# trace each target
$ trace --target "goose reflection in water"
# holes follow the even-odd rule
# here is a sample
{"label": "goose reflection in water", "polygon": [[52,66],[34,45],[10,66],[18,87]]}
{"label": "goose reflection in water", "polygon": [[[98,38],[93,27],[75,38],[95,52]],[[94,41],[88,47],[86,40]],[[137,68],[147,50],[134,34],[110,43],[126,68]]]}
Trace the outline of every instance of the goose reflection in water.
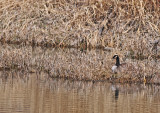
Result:
{"label": "goose reflection in water", "polygon": [[118,100],[119,95],[119,91],[118,87],[117,87],[114,85],[112,85],[111,88],[112,91],[114,91],[114,96],[115,100]]}

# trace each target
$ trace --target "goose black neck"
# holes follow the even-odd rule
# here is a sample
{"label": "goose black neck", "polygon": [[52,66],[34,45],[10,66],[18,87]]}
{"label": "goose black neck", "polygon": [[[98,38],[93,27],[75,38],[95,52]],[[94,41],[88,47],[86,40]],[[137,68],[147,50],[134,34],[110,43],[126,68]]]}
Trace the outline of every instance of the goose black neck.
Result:
{"label": "goose black neck", "polygon": [[119,66],[120,65],[120,61],[118,55],[116,58],[116,66]]}

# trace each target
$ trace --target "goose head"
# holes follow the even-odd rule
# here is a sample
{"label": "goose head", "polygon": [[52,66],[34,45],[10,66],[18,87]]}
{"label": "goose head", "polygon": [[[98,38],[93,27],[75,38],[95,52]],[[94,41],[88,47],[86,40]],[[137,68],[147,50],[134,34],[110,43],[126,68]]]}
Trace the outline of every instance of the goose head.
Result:
{"label": "goose head", "polygon": [[116,59],[116,63],[115,64],[117,67],[120,66],[120,62],[119,57],[118,55],[114,55],[113,58],[114,59]]}

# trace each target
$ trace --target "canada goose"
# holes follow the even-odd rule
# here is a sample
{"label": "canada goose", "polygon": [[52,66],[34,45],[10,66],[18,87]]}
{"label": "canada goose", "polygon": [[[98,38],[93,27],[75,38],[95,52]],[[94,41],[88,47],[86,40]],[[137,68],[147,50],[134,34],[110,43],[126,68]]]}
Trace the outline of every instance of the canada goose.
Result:
{"label": "canada goose", "polygon": [[116,59],[116,63],[113,67],[112,65],[112,71],[115,73],[117,73],[119,69],[120,70],[123,68],[125,68],[126,63],[120,64],[120,60],[118,55],[114,55],[113,58],[114,59]]}
{"label": "canada goose", "polygon": [[[118,72],[122,73],[126,75],[130,75],[128,76],[134,75],[139,71],[140,71],[138,67],[130,63],[120,63],[120,60],[118,55],[114,55],[113,58],[114,59],[116,59],[116,62],[114,66],[112,66],[112,69],[113,73],[118,73]],[[146,77],[144,74],[143,82],[146,83]]]}

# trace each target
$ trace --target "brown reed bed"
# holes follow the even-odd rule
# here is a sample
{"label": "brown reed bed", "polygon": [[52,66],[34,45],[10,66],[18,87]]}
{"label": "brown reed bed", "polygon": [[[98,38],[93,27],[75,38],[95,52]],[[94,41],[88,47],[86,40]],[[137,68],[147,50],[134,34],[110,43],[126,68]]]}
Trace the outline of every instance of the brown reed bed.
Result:
{"label": "brown reed bed", "polygon": [[[159,65],[157,64],[160,50],[159,48],[160,28],[160,0],[154,0],[149,1],[141,0],[121,0],[117,1],[113,0],[85,0],[87,1],[80,0],[74,1],[68,0],[58,0],[60,1],[52,0],[27,0],[23,1],[17,0],[6,0],[0,2],[0,28],[1,32],[0,37],[0,41],[3,45],[0,46],[0,64],[1,70],[9,69],[8,70],[16,69],[31,72],[43,71],[48,73],[52,77],[59,77],[70,78],[80,80],[92,80],[96,81],[109,80],[123,83],[124,82],[143,82],[143,77],[146,76],[147,82],[150,83],[159,83]],[[129,60],[127,62],[137,66],[137,70],[128,73],[124,73],[119,76],[112,74],[111,67],[114,63],[111,59],[114,53],[120,54],[120,56],[126,58],[126,57],[134,59],[136,61]],[[113,52],[108,54],[104,51],[100,55],[96,53],[94,49],[89,52],[83,52],[65,49],[64,51],[58,53],[56,48],[50,51],[46,52],[38,48],[35,53],[33,48],[29,45],[43,47],[70,47],[81,48],[81,50],[87,50],[87,48],[103,48],[107,50],[111,50]],[[5,46],[6,43],[23,46],[20,48]],[[107,58],[103,55],[107,55]]]}
{"label": "brown reed bed", "polygon": [[155,41],[159,40],[160,32],[160,0],[140,0],[134,0],[136,1],[128,0],[100,0],[102,1],[94,0],[58,0],[60,1],[52,0],[27,0],[23,1],[17,0],[6,0],[0,2],[0,28],[1,32],[0,41],[3,43],[21,44],[28,45],[34,45],[52,47],[58,47],[62,46],[67,47],[71,47],[88,48],[99,47],[103,48],[108,47],[116,49],[119,51],[123,50],[128,52],[128,55],[135,57],[139,57],[150,56],[152,50],[156,49],[155,45]]}
{"label": "brown reed bed", "polygon": [[101,50],[94,49],[85,51],[81,51],[80,49],[73,49],[45,48],[37,47],[33,48],[30,46],[21,46],[23,47],[13,45],[9,46],[5,45],[1,45],[0,48],[0,67],[1,71],[5,70],[16,71],[21,71],[27,73],[39,73],[44,72],[52,78],[61,78],[73,80],[88,81],[98,82],[99,81],[106,81],[124,83],[143,83],[144,81],[144,75],[146,79],[146,83],[154,83],[159,84],[160,78],[160,73],[159,58],[155,61],[152,59],[139,60],[135,59],[129,59],[126,57],[122,57],[122,55],[120,55],[121,61],[124,62],[129,63],[136,67],[136,69],[116,74],[115,74],[111,71],[111,67],[114,65],[115,61],[113,61],[112,57],[114,54],[114,52],[109,52]]}

